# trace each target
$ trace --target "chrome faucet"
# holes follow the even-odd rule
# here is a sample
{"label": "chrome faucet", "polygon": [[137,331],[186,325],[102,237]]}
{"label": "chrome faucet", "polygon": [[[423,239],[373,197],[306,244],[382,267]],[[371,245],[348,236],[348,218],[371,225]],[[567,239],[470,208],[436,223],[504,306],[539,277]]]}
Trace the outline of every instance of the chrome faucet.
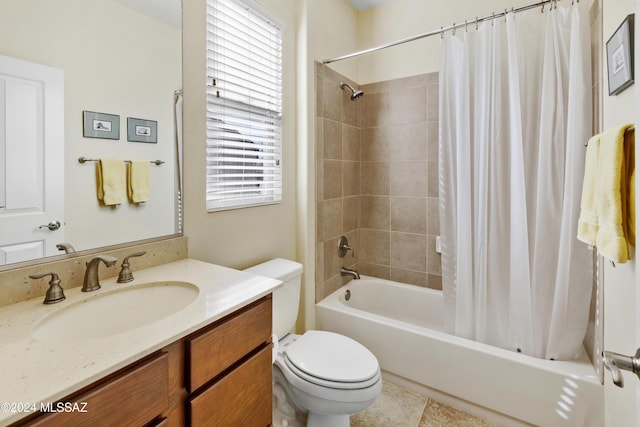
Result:
{"label": "chrome faucet", "polygon": [[117,259],[114,257],[106,255],[98,255],[86,263],[86,269],[83,282],[82,292],[89,292],[97,290],[101,288],[99,281],[98,272],[98,268],[101,261],[104,262],[107,267],[113,267],[116,263]]}
{"label": "chrome faucet", "polygon": [[354,280],[355,279],[360,279],[360,276],[357,270],[353,269],[349,269],[344,267],[342,267],[340,271],[342,277],[343,276],[352,276]]}
{"label": "chrome faucet", "polygon": [[61,244],[57,244],[56,247],[58,250],[63,251],[67,254],[76,252],[74,247],[71,244],[67,243],[59,243]]}

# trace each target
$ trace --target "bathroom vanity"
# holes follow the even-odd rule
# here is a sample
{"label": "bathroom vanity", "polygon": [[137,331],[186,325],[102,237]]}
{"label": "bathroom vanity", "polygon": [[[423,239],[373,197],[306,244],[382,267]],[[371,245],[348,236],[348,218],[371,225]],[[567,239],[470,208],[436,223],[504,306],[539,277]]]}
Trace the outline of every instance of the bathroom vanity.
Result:
{"label": "bathroom vanity", "polygon": [[[68,300],[45,307],[40,298],[0,308],[0,375],[3,379],[0,401],[15,402],[14,411],[0,411],[0,425],[60,426],[81,425],[199,426],[266,425],[271,424],[271,291],[281,285],[279,281],[193,260],[187,259],[136,272],[134,281],[125,286],[106,279],[95,295],[82,294],[78,287],[66,291]],[[83,337],[61,334],[57,341],[54,333],[43,336],[42,330],[61,313],[73,313],[76,308],[119,294],[136,298],[136,289],[169,285],[182,282],[197,287],[197,296],[188,305],[149,324],[140,324],[140,319],[127,317],[126,307],[109,318],[83,319],[92,322],[113,322],[112,330],[94,328]],[[119,333],[117,317],[123,317],[135,327]],[[143,297],[151,301],[156,298],[146,290]],[[146,316],[146,309],[142,308],[139,316]]]}

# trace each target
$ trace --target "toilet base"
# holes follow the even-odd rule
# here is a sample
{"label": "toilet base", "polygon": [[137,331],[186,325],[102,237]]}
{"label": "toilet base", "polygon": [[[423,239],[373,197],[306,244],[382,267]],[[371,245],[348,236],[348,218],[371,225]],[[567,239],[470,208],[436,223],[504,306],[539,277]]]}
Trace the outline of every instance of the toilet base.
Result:
{"label": "toilet base", "polygon": [[306,427],[350,427],[350,419],[349,415],[320,415],[312,412],[308,412],[307,423]]}

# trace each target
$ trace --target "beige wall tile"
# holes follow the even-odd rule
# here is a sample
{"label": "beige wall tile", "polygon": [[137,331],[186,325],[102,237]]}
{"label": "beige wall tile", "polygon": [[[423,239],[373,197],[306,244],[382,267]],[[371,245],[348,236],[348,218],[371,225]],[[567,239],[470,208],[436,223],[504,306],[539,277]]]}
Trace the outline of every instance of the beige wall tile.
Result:
{"label": "beige wall tile", "polygon": [[323,121],[323,129],[324,159],[341,160],[342,158],[342,123],[331,120],[325,118]]}
{"label": "beige wall tile", "polygon": [[427,234],[429,235],[438,236],[440,233],[439,205],[439,198],[435,197],[428,197],[427,200]]}
{"label": "beige wall tile", "polygon": [[322,110],[323,117],[329,119],[340,122],[342,121],[343,92],[340,88],[339,83],[327,77],[324,77],[322,83]]}
{"label": "beige wall tile", "polygon": [[424,121],[422,123],[393,126],[382,128],[387,130],[389,145],[389,156],[391,160],[423,161],[427,161],[427,127]]}
{"label": "beige wall tile", "polygon": [[342,233],[343,222],[342,213],[342,198],[329,199],[331,200],[322,201],[322,211],[323,233],[323,240],[326,240],[339,237]]}
{"label": "beige wall tile", "polygon": [[346,197],[342,199],[343,207],[342,212],[343,220],[343,224],[342,228],[344,233],[348,233],[354,231],[358,231],[359,223],[360,196],[355,196],[351,197]]}
{"label": "beige wall tile", "polygon": [[362,161],[372,161],[383,162],[388,161],[390,157],[389,148],[390,144],[388,131],[391,129],[388,127],[371,127],[369,128],[363,128],[361,132],[361,153],[360,157]]}
{"label": "beige wall tile", "polygon": [[439,122],[427,122],[427,160],[438,161],[439,151]]}
{"label": "beige wall tile", "polygon": [[390,166],[389,162],[361,162],[361,194],[366,195],[390,195]]}
{"label": "beige wall tile", "polygon": [[[429,74],[364,85],[365,96],[354,102],[350,100],[350,91],[339,89],[339,81],[345,81],[357,88],[356,84],[325,66],[317,65],[318,146],[318,200],[327,200],[317,210],[319,240],[322,250],[320,275],[323,285],[316,288],[317,301],[350,279],[339,275],[340,265],[357,268],[362,274],[423,286],[441,286],[439,255],[430,252],[432,240],[439,234],[437,172],[438,146],[438,73]],[[356,258],[337,258],[336,233],[346,234],[357,253]]]}
{"label": "beige wall tile", "polygon": [[438,184],[439,186],[438,171],[438,162],[431,160],[427,162],[427,166],[428,186],[427,193],[428,197],[439,197],[439,191]]}
{"label": "beige wall tile", "polygon": [[342,162],[335,160],[325,160],[324,162],[323,197],[325,200],[333,198],[337,198],[342,196]]}
{"label": "beige wall tile", "polygon": [[427,287],[432,288],[430,289],[442,290],[442,276],[433,274],[428,274],[428,278]]}
{"label": "beige wall tile", "polygon": [[363,263],[359,263],[359,270],[360,274],[364,274],[365,275],[388,280],[390,279],[390,267],[387,265],[382,265]]}
{"label": "beige wall tile", "polygon": [[372,230],[374,229],[360,228],[360,261],[366,263],[384,265],[390,265],[390,231]]}
{"label": "beige wall tile", "polygon": [[343,184],[342,193],[343,197],[358,195],[360,194],[360,162],[350,161],[342,161],[343,173]]}
{"label": "beige wall tile", "polygon": [[413,233],[426,234],[427,228],[427,206],[424,198],[412,197],[391,197],[390,210],[390,227],[391,231],[396,231]]}
{"label": "beige wall tile", "polygon": [[390,166],[390,195],[395,196],[426,197],[427,193],[427,166],[425,162],[413,161],[393,161]]}
{"label": "beige wall tile", "polygon": [[360,203],[360,226],[364,228],[375,229],[387,231],[389,230],[390,218],[390,198],[386,196],[361,196]]}
{"label": "beige wall tile", "polygon": [[350,161],[360,161],[360,143],[361,133],[360,128],[349,125],[343,124],[342,135],[342,159]]}
{"label": "beige wall tile", "polygon": [[426,272],[427,270],[427,236],[422,234],[412,234],[408,233],[390,232],[390,266],[396,268]]}
{"label": "beige wall tile", "polygon": [[410,270],[406,270],[391,267],[390,272],[390,276],[391,280],[403,283],[415,285],[423,287],[427,287],[427,273]]}

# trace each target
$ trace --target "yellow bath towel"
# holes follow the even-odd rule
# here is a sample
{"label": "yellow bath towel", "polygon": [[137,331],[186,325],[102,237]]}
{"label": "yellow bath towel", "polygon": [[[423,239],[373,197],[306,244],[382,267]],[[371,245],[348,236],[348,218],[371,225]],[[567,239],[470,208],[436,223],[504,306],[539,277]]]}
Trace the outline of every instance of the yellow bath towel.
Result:
{"label": "yellow bath towel", "polygon": [[596,200],[596,188],[598,180],[598,157],[600,142],[600,135],[595,135],[589,140],[586,151],[585,168],[582,191],[581,207],[578,225],[578,239],[588,245],[595,246],[598,229],[598,218]]}
{"label": "yellow bath towel", "polygon": [[123,160],[113,159],[102,159],[96,166],[97,195],[98,199],[108,206],[121,204],[126,200],[125,179],[125,168]]}
{"label": "yellow bath towel", "polygon": [[148,201],[150,198],[150,162],[146,161],[132,161],[128,166],[128,194],[131,201],[135,203],[142,203]]}
{"label": "yellow bath towel", "polygon": [[628,187],[627,210],[627,217],[625,234],[626,234],[629,244],[635,247],[636,237],[636,206],[635,201],[636,197],[635,192],[635,130],[625,132],[625,136],[624,147],[626,167],[625,175],[628,179],[627,189]]}
{"label": "yellow bath towel", "polygon": [[596,194],[596,204],[598,220],[598,229],[596,239],[596,247],[601,255],[617,263],[623,263],[629,260],[629,231],[630,227],[635,231],[635,220],[630,223],[628,204],[630,200],[635,200],[635,196],[629,194],[630,186],[629,179],[633,171],[629,170],[628,152],[625,148],[625,130],[633,125],[624,125],[609,130],[601,134],[598,155]]}

